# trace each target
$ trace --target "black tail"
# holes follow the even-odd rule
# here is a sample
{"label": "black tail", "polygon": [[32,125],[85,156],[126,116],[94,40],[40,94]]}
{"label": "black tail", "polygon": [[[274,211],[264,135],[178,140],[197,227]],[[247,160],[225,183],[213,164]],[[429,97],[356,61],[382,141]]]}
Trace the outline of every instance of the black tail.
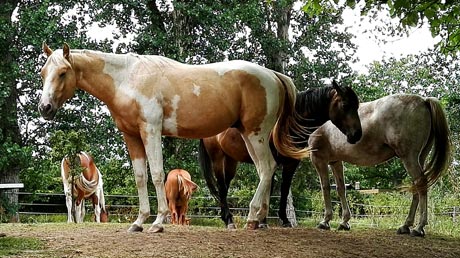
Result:
{"label": "black tail", "polygon": [[205,147],[202,139],[200,139],[200,141],[198,151],[198,158],[202,172],[207,184],[208,188],[210,192],[219,203],[220,203],[221,199],[220,201],[219,193],[216,187],[217,183],[217,182],[212,169],[212,162]]}

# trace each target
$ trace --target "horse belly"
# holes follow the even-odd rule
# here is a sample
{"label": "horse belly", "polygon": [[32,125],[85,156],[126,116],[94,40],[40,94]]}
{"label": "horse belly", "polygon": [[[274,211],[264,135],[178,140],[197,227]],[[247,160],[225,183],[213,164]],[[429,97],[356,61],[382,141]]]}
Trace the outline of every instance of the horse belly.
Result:
{"label": "horse belly", "polygon": [[240,106],[239,100],[231,100],[231,98],[225,100],[222,98],[191,98],[187,101],[179,102],[177,106],[172,107],[168,106],[164,106],[163,126],[162,131],[163,135],[170,136],[175,136],[185,138],[206,138],[217,134],[230,127],[237,122],[239,118]]}
{"label": "horse belly", "polygon": [[221,147],[225,154],[229,156],[233,159],[240,162],[252,163],[253,162],[247,149],[244,141],[240,133],[236,128],[230,128],[218,135],[218,140]]}

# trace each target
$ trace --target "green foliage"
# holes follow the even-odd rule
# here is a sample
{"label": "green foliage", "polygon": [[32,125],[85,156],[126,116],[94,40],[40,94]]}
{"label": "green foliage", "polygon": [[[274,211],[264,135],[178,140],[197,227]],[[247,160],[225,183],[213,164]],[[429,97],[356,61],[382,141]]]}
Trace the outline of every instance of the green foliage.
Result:
{"label": "green foliage", "polygon": [[[369,15],[375,18],[378,12],[387,11],[391,18],[397,18],[399,22],[398,28],[390,30],[393,35],[396,34],[408,33],[410,29],[427,23],[433,37],[439,36],[443,39],[439,44],[443,53],[453,52],[457,53],[460,47],[460,26],[457,25],[460,18],[460,3],[457,1],[442,1],[422,0],[418,1],[404,0],[391,0],[387,1],[373,0],[367,0],[362,4],[356,0],[348,0],[344,2],[342,0],[342,5],[352,8],[359,6],[362,15]],[[325,1],[316,0],[312,1],[307,1],[302,9],[310,15],[314,15],[326,10],[330,10],[330,1]],[[340,1],[334,1],[337,7]]]}

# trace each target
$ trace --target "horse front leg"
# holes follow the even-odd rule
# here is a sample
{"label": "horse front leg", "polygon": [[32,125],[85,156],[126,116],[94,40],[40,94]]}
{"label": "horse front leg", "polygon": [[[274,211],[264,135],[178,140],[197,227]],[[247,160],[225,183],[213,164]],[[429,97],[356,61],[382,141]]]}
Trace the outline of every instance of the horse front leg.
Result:
{"label": "horse front leg", "polygon": [[94,194],[93,194],[91,198],[93,206],[95,217],[95,221],[98,223],[102,222],[101,221],[101,208],[99,198],[98,198],[96,193]]}
{"label": "horse front leg", "polygon": [[320,160],[313,155],[312,155],[311,159],[314,166],[319,176],[320,180],[321,186],[325,207],[325,209],[323,221],[320,222],[317,227],[323,229],[330,230],[330,225],[329,223],[332,218],[333,213],[330,192],[330,185],[329,180],[327,163]]}
{"label": "horse front leg", "polygon": [[343,167],[343,163],[341,162],[335,162],[329,165],[331,166],[334,175],[337,187],[337,191],[341,202],[342,212],[342,221],[338,228],[338,230],[345,230],[347,231],[351,229],[351,227],[349,223],[349,221],[351,217],[351,213],[346,196],[346,191],[344,179]]}
{"label": "horse front leg", "polygon": [[129,227],[128,232],[142,232],[143,228],[142,226],[145,221],[150,215],[150,208],[148,196],[147,185],[147,171],[146,156],[144,146],[142,141],[139,137],[135,137],[127,134],[123,134],[128,149],[132,164],[134,172],[135,180],[138,192],[139,198],[139,212],[138,217],[134,223]]}
{"label": "horse front leg", "polygon": [[72,223],[74,221],[74,217],[72,213],[72,197],[70,192],[65,192],[66,204],[68,217],[67,221],[68,223]]}
{"label": "horse front leg", "polygon": [[84,209],[84,199],[80,200],[77,199],[75,203],[75,219],[76,223],[81,223],[83,222],[84,214],[85,216]]}
{"label": "horse front leg", "polygon": [[164,231],[163,223],[167,216],[169,212],[166,195],[165,185],[164,183],[165,179],[165,175],[163,169],[163,160],[161,140],[161,127],[154,128],[152,127],[147,134],[144,140],[145,148],[147,155],[151,174],[153,183],[155,187],[157,198],[158,209],[157,216],[151,227],[149,228],[149,232],[155,233]]}

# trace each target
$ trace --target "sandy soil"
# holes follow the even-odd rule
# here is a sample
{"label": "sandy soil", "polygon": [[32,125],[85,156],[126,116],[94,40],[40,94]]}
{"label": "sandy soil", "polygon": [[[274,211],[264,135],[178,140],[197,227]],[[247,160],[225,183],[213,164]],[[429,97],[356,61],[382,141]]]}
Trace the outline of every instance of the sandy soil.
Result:
{"label": "sandy soil", "polygon": [[130,225],[113,223],[105,224],[86,223],[82,224],[52,223],[48,224],[0,224],[0,233],[4,233],[8,237],[34,237],[42,240],[45,244],[45,249],[39,250],[24,250],[18,257],[123,257],[127,258],[136,257],[245,257],[249,258],[302,257],[338,257],[342,258],[369,257],[383,258],[388,257],[398,257],[416,258],[429,257],[456,258],[460,257],[460,240],[444,236],[428,235],[424,238],[417,238],[404,235],[397,235],[394,230],[384,230],[372,229],[366,230],[356,229],[349,232],[329,231],[323,231],[313,228],[299,228],[289,229],[273,227],[265,230],[250,231],[243,229],[239,229],[231,231],[215,227],[183,226],[165,225],[165,232],[156,234],[144,232],[138,233],[131,233],[125,232]]}

